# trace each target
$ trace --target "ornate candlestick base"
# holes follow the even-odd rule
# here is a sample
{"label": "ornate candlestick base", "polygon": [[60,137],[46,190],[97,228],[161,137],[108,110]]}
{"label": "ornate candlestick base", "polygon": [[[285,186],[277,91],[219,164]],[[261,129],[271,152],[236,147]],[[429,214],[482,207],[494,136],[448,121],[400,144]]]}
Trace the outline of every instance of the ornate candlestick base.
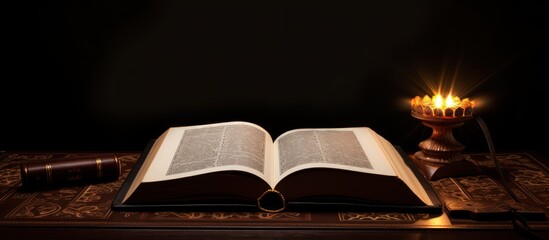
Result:
{"label": "ornate candlestick base", "polygon": [[462,152],[466,148],[453,137],[452,129],[463,125],[465,121],[472,119],[472,116],[450,117],[428,116],[412,112],[412,116],[417,119],[421,120],[424,125],[432,128],[432,135],[427,139],[419,143],[419,148],[422,150],[415,153],[412,158],[427,179],[434,180],[446,177],[457,176],[470,175],[479,173],[477,167],[470,162],[466,160]]}

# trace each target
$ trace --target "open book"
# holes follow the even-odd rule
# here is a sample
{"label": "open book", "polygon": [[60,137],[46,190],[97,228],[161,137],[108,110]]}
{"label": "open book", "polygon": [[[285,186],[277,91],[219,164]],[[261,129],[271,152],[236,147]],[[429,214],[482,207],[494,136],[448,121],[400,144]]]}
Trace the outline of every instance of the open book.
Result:
{"label": "open book", "polygon": [[185,209],[183,207],[249,207],[274,212],[301,206],[366,206],[402,209],[440,209],[440,205],[425,179],[405,162],[408,157],[371,129],[366,127],[350,128],[295,129],[282,134],[273,141],[268,132],[259,126],[248,122],[226,122],[213,124],[168,128],[153,144],[148,151],[144,152],[125,182],[113,204],[113,210]]}

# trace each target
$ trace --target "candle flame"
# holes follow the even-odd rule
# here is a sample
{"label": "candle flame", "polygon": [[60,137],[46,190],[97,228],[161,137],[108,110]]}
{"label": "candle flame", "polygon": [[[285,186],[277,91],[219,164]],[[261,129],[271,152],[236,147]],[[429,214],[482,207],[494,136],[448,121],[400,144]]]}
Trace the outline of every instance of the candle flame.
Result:
{"label": "candle flame", "polygon": [[450,93],[444,100],[442,96],[443,95],[437,94],[432,98],[434,101],[434,106],[437,108],[445,109],[448,108],[453,108],[457,107],[460,103],[462,101],[458,98],[460,97],[452,97]]}
{"label": "candle flame", "polygon": [[446,99],[446,107],[453,107],[457,104],[454,101],[454,100],[450,94],[449,94]]}
{"label": "candle flame", "polygon": [[442,96],[438,94],[433,97],[435,101],[435,107],[440,108],[442,108],[443,105]]}

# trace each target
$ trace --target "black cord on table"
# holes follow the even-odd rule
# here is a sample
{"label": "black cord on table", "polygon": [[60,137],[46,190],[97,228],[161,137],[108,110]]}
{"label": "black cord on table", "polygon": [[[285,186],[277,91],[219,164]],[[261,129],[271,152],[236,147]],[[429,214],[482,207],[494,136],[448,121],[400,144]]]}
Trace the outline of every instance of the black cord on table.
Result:
{"label": "black cord on table", "polygon": [[[516,202],[520,202],[520,199],[516,195],[511,189],[501,166],[500,161],[496,158],[494,145],[490,134],[487,126],[483,120],[479,117],[476,117],[477,122],[482,130],[486,139],[489,149],[491,155],[493,160],[499,177],[505,189]],[[509,211],[514,230],[521,236],[527,239],[538,240],[536,239],[542,240],[543,238],[533,232],[529,226],[527,220],[517,212],[514,208],[510,207]]]}

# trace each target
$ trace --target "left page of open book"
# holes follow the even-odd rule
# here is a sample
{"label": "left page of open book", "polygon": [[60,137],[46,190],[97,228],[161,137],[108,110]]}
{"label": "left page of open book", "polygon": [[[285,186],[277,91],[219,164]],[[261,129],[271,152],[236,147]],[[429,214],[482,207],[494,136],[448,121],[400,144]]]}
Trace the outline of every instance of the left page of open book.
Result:
{"label": "left page of open book", "polygon": [[142,182],[151,182],[168,180],[198,175],[213,172],[229,170],[235,170],[248,172],[261,178],[268,182],[270,172],[272,155],[272,140],[269,134],[261,127],[247,122],[228,122],[203,125],[180,127],[173,127],[167,130],[156,152],[151,155],[150,164],[143,177]]}
{"label": "left page of open book", "polygon": [[128,200],[138,188],[141,183],[150,183],[184,178],[203,174],[230,170],[243,171],[254,175],[268,183],[272,166],[269,162],[273,159],[272,139],[266,131],[255,124],[244,122],[228,122],[211,124],[169,128],[157,139],[130,186],[123,201]]}

